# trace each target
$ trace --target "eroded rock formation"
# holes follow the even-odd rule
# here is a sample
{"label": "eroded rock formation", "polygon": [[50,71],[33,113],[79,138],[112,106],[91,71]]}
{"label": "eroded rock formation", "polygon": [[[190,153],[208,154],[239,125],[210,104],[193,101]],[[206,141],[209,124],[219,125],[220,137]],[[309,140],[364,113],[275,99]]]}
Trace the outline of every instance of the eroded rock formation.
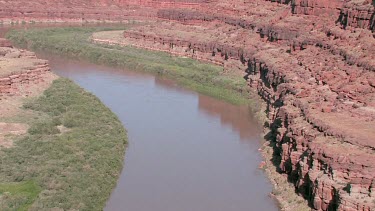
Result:
{"label": "eroded rock formation", "polygon": [[0,21],[4,23],[40,22],[69,22],[118,21],[122,21],[131,18],[155,17],[158,9],[163,8],[188,8],[192,9],[201,6],[201,4],[207,4],[211,0],[96,0],[71,0],[67,1],[57,0],[40,0],[36,1],[14,0],[6,0],[0,2]]}
{"label": "eroded rock formation", "polygon": [[26,90],[19,90],[26,87],[23,85],[37,84],[44,81],[46,75],[50,70],[48,63],[44,60],[37,59],[34,53],[28,51],[16,49],[11,46],[10,42],[4,39],[0,39],[0,101],[2,97],[12,96],[19,94]]}

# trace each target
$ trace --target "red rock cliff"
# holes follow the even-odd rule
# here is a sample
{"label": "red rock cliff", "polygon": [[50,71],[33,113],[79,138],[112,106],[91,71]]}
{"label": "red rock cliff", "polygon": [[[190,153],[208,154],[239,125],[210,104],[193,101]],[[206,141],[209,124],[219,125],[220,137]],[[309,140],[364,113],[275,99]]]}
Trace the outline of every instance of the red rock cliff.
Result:
{"label": "red rock cliff", "polygon": [[194,8],[206,3],[208,3],[208,0],[79,0],[75,1],[47,0],[32,1],[18,0],[6,0],[0,2],[0,21],[7,23],[24,21],[28,22],[33,21],[37,22],[42,21],[80,21],[118,21],[125,20],[130,17],[154,17],[158,8]]}
{"label": "red rock cliff", "polygon": [[13,48],[9,41],[0,38],[0,100],[4,97],[15,95],[19,94],[19,88],[22,87],[24,88],[30,84],[37,84],[45,79],[45,74],[49,72],[50,70],[48,63],[44,60],[37,59],[34,53],[29,51],[21,50]]}

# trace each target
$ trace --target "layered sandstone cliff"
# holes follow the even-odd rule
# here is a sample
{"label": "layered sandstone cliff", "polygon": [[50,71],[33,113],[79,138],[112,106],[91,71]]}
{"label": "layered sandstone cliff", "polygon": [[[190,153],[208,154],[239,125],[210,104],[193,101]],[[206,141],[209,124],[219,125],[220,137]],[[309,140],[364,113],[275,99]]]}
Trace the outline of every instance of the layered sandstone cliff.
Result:
{"label": "layered sandstone cliff", "polygon": [[0,22],[5,23],[52,22],[86,22],[113,21],[117,22],[133,18],[156,17],[157,9],[164,8],[188,8],[192,9],[201,6],[201,4],[206,4],[210,2],[210,0],[97,0],[72,0],[68,1],[54,0],[40,0],[36,1],[14,0],[7,0],[3,1],[0,1]]}
{"label": "layered sandstone cliff", "polygon": [[48,63],[44,60],[37,59],[34,53],[28,51],[12,48],[12,47],[9,41],[0,38],[0,99],[6,97],[17,95],[22,93],[25,94],[32,90],[27,90],[27,86],[34,85],[39,83],[43,83],[46,78],[49,78],[50,70]]}

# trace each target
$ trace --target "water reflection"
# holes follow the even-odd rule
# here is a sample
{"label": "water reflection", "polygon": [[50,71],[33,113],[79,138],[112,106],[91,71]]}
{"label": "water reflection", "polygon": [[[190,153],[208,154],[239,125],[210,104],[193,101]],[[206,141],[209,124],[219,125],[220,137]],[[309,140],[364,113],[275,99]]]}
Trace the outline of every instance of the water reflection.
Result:
{"label": "water reflection", "polygon": [[[254,139],[258,139],[261,132],[261,128],[256,120],[253,114],[248,106],[239,106],[230,104],[224,101],[217,100],[209,96],[198,94],[198,106],[200,111],[210,116],[214,116],[219,117],[223,126],[231,127],[232,129],[240,134],[241,139],[245,140]],[[168,89],[174,89],[183,92],[190,93],[194,93],[193,91],[187,90],[181,87],[174,81],[166,78],[156,77],[154,82],[159,86],[164,87]]]}
{"label": "water reflection", "polygon": [[[275,204],[268,194],[271,190],[271,186],[261,171],[257,167],[261,159],[257,151],[259,144],[259,132],[257,124],[253,120],[247,108],[235,106],[185,89],[178,86],[172,81],[147,74],[95,65],[84,62],[73,61],[44,55],[39,56],[43,58],[49,59],[52,69],[60,75],[70,78],[87,90],[94,94],[119,117],[127,129],[130,143],[125,159],[125,167],[120,176],[119,181],[108,202],[105,210],[112,211],[219,211],[278,210]],[[244,146],[243,142],[251,144]]]}

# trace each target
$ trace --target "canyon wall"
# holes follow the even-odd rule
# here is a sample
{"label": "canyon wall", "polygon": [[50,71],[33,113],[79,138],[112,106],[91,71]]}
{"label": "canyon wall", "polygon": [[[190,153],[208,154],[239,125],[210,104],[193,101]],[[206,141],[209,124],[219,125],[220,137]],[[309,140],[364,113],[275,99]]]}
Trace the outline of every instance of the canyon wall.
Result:
{"label": "canyon wall", "polygon": [[113,41],[93,36],[94,41],[104,44],[116,44],[131,45],[142,48],[165,51],[175,55],[186,56],[225,66],[224,71],[236,71],[247,79],[250,87],[257,92],[266,103],[267,124],[271,132],[265,136],[274,145],[274,155],[273,162],[281,173],[286,175],[295,186],[297,191],[309,201],[311,207],[316,210],[359,210],[368,211],[375,210],[375,109],[375,17],[374,2],[366,0],[351,1],[347,0],[295,0],[195,1],[128,1],[124,0],[110,1],[36,1],[32,3],[19,0],[0,2],[0,20],[24,19],[47,20],[124,20],[130,17],[144,17],[161,20],[154,25],[146,25],[133,28],[124,32],[122,40]]}
{"label": "canyon wall", "polygon": [[[46,22],[52,22],[73,21],[77,22],[88,21],[121,21],[130,18],[156,17],[179,20],[205,20],[220,19],[232,24],[244,25],[247,27],[253,27],[254,20],[247,20],[249,15],[256,13],[262,16],[266,14],[262,13],[271,7],[265,3],[267,1],[276,5],[272,6],[274,10],[278,10],[282,8],[286,10],[282,16],[288,12],[294,14],[301,14],[319,16],[330,16],[346,27],[353,27],[366,28],[374,30],[375,21],[374,14],[374,3],[369,0],[352,1],[346,0],[270,0],[237,1],[209,0],[95,0],[72,0],[68,1],[54,0],[50,1],[40,0],[36,1],[14,0],[6,0],[0,2],[0,22],[4,23],[37,22],[41,21]],[[241,16],[231,17],[237,13],[241,14]],[[274,16],[275,20],[280,17]],[[266,4],[264,9],[262,4]]]}
{"label": "canyon wall", "polygon": [[6,0],[0,2],[0,23],[9,23],[50,22],[102,22],[100,21],[117,22],[133,18],[155,17],[158,9],[163,8],[188,8],[192,9],[211,2],[208,0],[141,0],[87,0],[69,1],[53,0],[49,1],[43,0],[36,1],[14,0]]}
{"label": "canyon wall", "polygon": [[11,96],[19,94],[21,88],[26,89],[29,85],[33,84],[37,84],[44,81],[46,72],[47,73],[51,71],[47,62],[48,61],[37,59],[34,53],[29,51],[21,50],[13,48],[9,41],[0,38],[0,100],[2,98]]}

